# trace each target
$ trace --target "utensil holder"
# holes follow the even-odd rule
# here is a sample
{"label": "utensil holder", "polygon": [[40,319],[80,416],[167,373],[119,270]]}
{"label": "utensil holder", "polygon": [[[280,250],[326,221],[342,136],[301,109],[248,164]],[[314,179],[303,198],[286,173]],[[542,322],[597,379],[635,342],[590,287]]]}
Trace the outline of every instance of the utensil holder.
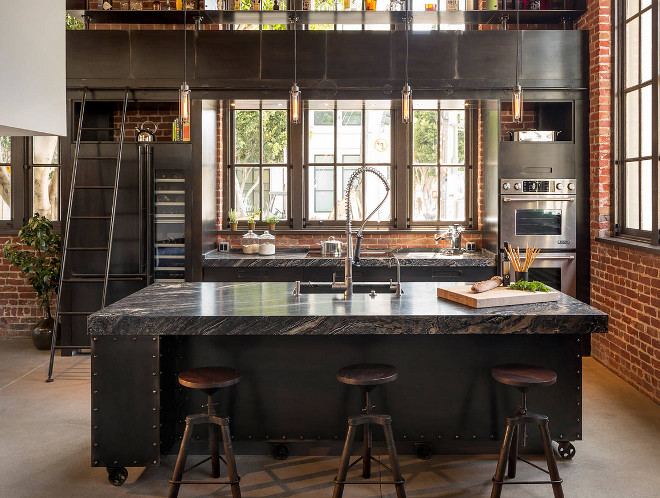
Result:
{"label": "utensil holder", "polygon": [[524,271],[520,272],[519,271],[515,271],[514,273],[515,278],[515,282],[521,281],[521,280],[525,281],[529,281],[528,278],[529,278],[528,271]]}

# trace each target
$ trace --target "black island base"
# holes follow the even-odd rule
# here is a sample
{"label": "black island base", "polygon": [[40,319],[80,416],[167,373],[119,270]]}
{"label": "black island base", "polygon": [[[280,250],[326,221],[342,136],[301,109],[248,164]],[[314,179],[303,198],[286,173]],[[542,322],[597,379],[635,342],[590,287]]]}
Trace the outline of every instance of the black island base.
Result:
{"label": "black island base", "polygon": [[[356,294],[348,301],[336,294],[293,295],[294,283],[193,283],[152,285],[88,317],[88,329],[92,339],[92,465],[118,469],[122,467],[159,465],[161,455],[176,452],[187,415],[204,411],[205,394],[178,385],[178,372],[207,365],[237,368],[242,375],[241,383],[216,393],[219,414],[230,417],[237,454],[271,454],[280,457],[290,454],[340,455],[349,415],[359,413],[363,403],[360,391],[337,381],[335,372],[346,365],[369,362],[396,365],[399,379],[374,391],[373,400],[377,412],[391,414],[398,452],[426,457],[433,453],[496,453],[504,433],[505,419],[519,406],[519,393],[492,380],[491,367],[507,363],[529,363],[554,370],[559,378],[555,385],[529,393],[530,409],[549,415],[552,437],[564,447],[582,438],[581,374],[583,334],[607,332],[607,315],[564,294],[558,302],[478,309],[437,299],[435,283],[406,283],[403,296]],[[191,453],[207,452],[205,428],[194,435]],[[531,450],[542,448],[535,431],[529,431]]]}

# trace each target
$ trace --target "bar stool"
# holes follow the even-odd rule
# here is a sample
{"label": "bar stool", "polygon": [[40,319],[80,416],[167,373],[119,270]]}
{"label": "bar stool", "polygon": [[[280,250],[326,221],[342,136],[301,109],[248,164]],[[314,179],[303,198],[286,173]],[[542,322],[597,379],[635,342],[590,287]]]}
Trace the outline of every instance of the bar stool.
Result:
{"label": "bar stool", "polygon": [[[240,373],[236,370],[224,367],[204,367],[185,371],[179,374],[178,379],[180,384],[186,387],[203,391],[208,396],[207,413],[186,416],[186,425],[181,445],[170,486],[169,498],[176,498],[181,484],[231,484],[232,498],[241,498],[239,483],[240,479],[237,472],[229,427],[229,418],[216,416],[212,396],[217,390],[237,384],[241,378]],[[184,470],[194,425],[210,424],[211,456],[188,469]],[[183,473],[204,463],[208,460],[212,460],[212,477],[216,479],[220,476],[219,462],[223,460],[228,470],[229,481],[187,480],[182,480]],[[219,456],[218,427],[220,427],[224,446],[225,458]]]}
{"label": "bar stool", "polygon": [[[507,364],[492,368],[491,373],[493,378],[498,382],[517,388],[521,394],[521,405],[513,415],[507,418],[507,426],[494,477],[491,498],[497,498],[501,496],[501,492],[504,484],[551,484],[555,498],[564,498],[562,483],[554,456],[549,429],[549,420],[547,416],[533,413],[527,411],[527,392],[530,388],[550,386],[556,382],[557,376],[554,371],[536,366],[516,364]],[[526,426],[529,422],[539,425],[548,470],[543,469],[528,461],[518,456],[518,446],[526,447]],[[508,478],[515,479],[517,459],[547,473],[551,480],[504,482],[504,475],[507,464],[508,459]]]}
{"label": "bar stool", "polygon": [[[391,426],[391,416],[381,414],[374,414],[370,398],[370,392],[379,385],[391,382],[397,379],[398,375],[397,369],[393,366],[384,364],[359,364],[342,368],[337,373],[337,379],[344,384],[359,386],[364,394],[366,403],[361,415],[350,416],[348,420],[348,431],[335,483],[333,498],[342,498],[345,484],[365,484],[365,481],[353,482],[345,481],[348,470],[362,460],[362,474],[364,478],[369,478],[371,474],[371,460],[393,473],[393,481],[388,484],[394,484],[398,498],[405,498],[404,480],[401,471]],[[388,467],[379,460],[372,456],[372,424],[380,425],[384,432],[391,468]],[[364,440],[362,456],[349,465],[351,452],[356,432],[358,426],[364,426]]]}

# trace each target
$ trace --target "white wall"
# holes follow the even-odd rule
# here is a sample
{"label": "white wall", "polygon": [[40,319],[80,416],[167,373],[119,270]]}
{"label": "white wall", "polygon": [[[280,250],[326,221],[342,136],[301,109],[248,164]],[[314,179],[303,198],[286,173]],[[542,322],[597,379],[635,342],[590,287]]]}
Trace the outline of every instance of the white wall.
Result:
{"label": "white wall", "polygon": [[20,136],[43,135],[66,135],[66,92],[65,0],[32,0],[28,1],[0,0],[0,135]]}

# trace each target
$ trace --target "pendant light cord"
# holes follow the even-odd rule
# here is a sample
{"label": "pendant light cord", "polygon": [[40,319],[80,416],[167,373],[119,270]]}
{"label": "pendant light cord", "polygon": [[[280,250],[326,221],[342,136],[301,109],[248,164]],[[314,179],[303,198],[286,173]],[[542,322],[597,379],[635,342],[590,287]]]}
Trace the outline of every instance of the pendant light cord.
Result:
{"label": "pendant light cord", "polygon": [[515,83],[517,87],[519,84],[519,62],[520,56],[519,43],[520,39],[519,20],[520,22],[519,14],[519,10],[520,0],[516,0],[516,66]]}
{"label": "pendant light cord", "polygon": [[184,14],[184,72],[183,70],[184,78],[184,85],[186,84],[187,76],[187,9],[186,0],[183,0]]}
{"label": "pendant light cord", "polygon": [[408,28],[410,12],[409,3],[410,5],[410,0],[406,0],[406,16],[405,21],[406,43],[406,49],[405,72],[405,84],[408,85],[408,70],[409,48],[409,37]]}
{"label": "pendant light cord", "polygon": [[293,20],[294,40],[294,84],[297,85],[297,22],[298,18],[297,13],[297,0],[293,0],[294,4],[294,16]]}

